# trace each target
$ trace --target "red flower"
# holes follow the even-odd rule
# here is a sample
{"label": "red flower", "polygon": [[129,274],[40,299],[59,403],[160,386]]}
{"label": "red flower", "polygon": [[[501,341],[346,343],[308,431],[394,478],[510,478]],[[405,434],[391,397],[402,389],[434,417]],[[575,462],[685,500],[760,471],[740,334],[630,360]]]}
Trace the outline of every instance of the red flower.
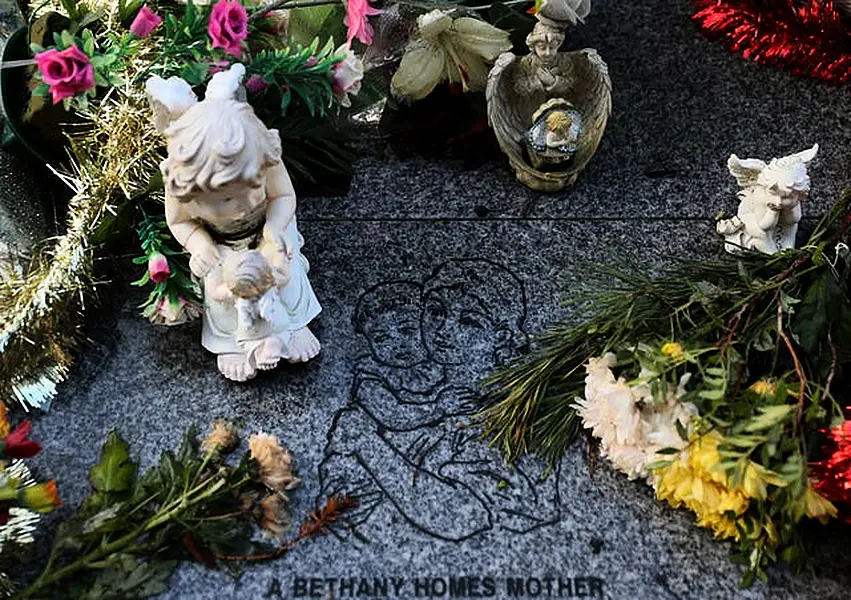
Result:
{"label": "red flower", "polygon": [[349,45],[356,38],[366,45],[372,45],[374,30],[368,21],[368,16],[379,15],[381,11],[370,6],[369,0],[346,0],[346,17],[345,21],[348,28],[348,34],[347,41]]}
{"label": "red flower", "polygon": [[244,7],[238,2],[227,0],[221,0],[213,6],[208,23],[208,33],[212,41],[212,47],[219,47],[232,56],[239,58],[241,54],[241,43],[248,37],[247,13]]}
{"label": "red flower", "polygon": [[137,38],[145,38],[163,22],[163,18],[158,15],[154,12],[146,5],[144,5],[134,19],[130,26],[130,30]]}
{"label": "red flower", "polygon": [[170,275],[170,269],[167,258],[161,253],[158,252],[151,255],[148,260],[148,272],[151,280],[156,283],[160,283],[166,281]]}
{"label": "red flower", "polygon": [[66,49],[58,52],[55,48],[35,54],[35,60],[43,81],[49,86],[54,105],[58,103],[65,98],[70,97],[95,87],[94,69],[89,60],[88,56],[79,49],[75,44]]}
{"label": "red flower", "polygon": [[27,439],[31,433],[32,425],[30,421],[24,421],[6,437],[3,443],[2,454],[15,459],[19,459],[28,458],[36,455],[41,450],[41,446],[36,442]]}

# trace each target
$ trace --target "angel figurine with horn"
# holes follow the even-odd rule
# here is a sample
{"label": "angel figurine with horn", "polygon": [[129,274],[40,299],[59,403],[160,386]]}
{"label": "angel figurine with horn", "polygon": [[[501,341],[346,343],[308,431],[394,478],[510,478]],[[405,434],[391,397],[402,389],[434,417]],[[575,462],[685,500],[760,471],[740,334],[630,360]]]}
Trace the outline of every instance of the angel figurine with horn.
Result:
{"label": "angel figurine with horn", "polygon": [[788,249],[794,248],[798,225],[802,217],[801,202],[805,200],[810,189],[810,181],[807,168],[818,152],[818,143],[811,148],[782,158],[774,158],[768,163],[755,158],[741,159],[733,153],[728,160],[728,169],[743,189],[738,192],[740,203],[736,216],[718,221],[716,226],[718,233],[725,237],[725,249],[733,254],[751,250],[772,254]]}
{"label": "angel figurine with horn", "polygon": [[572,52],[558,52],[564,41],[566,27],[585,18],[590,11],[590,0],[545,0],[536,15],[538,21],[526,41],[531,53],[520,58],[511,53],[504,53],[497,60],[489,75],[486,91],[489,122],[519,181],[537,191],[558,191],[572,184],[595,153],[603,134],[611,108],[611,84],[606,64],[593,48]]}
{"label": "angel figurine with horn", "polygon": [[304,362],[316,356],[321,346],[307,326],[321,311],[307,276],[309,264],[301,252],[303,240],[298,231],[295,214],[296,198],[291,180],[281,160],[281,143],[278,131],[267,129],[244,98],[241,82],[246,70],[242,64],[235,64],[227,71],[216,73],[207,86],[205,100],[198,102],[188,83],[179,78],[152,77],[146,84],[157,128],[167,140],[167,157],[161,164],[165,189],[165,217],[171,233],[189,254],[192,273],[203,282],[204,302],[202,346],[216,354],[220,372],[230,380],[244,381],[255,376],[258,370],[273,369],[282,358],[292,362]]}

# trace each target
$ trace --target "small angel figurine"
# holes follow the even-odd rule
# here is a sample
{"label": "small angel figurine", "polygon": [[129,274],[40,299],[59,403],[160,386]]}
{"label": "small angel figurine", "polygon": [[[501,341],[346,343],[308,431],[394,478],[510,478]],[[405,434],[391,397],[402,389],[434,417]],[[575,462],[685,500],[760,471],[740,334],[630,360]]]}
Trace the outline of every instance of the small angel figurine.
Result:
{"label": "small angel figurine", "polygon": [[611,108],[611,85],[606,64],[592,48],[569,53],[558,51],[565,39],[565,27],[584,18],[590,12],[590,0],[545,0],[536,15],[538,22],[526,41],[531,53],[519,58],[510,52],[500,55],[489,75],[486,91],[488,118],[503,151],[507,155],[519,181],[537,191],[556,191],[571,185],[595,153],[603,134]]}
{"label": "small angel figurine", "polygon": [[798,225],[802,217],[801,202],[806,199],[811,186],[807,168],[818,152],[818,143],[813,148],[781,158],[773,158],[768,164],[759,159],[741,159],[734,154],[728,159],[728,169],[743,189],[738,192],[740,203],[736,217],[719,220],[716,226],[717,232],[725,237],[725,249],[732,254],[740,253],[745,250],[755,250],[768,254],[772,254],[788,249],[794,248]]}
{"label": "small angel figurine", "polygon": [[[204,299],[202,346],[216,354],[219,371],[230,380],[244,381],[255,376],[258,369],[273,368],[282,357],[292,362],[306,361],[318,355],[320,344],[307,327],[321,309],[307,277],[310,265],[300,252],[304,242],[297,229],[295,191],[281,159],[281,142],[277,131],[267,129],[247,103],[239,100],[245,67],[235,63],[229,70],[215,74],[207,86],[205,99],[199,103],[188,83],[176,77],[165,80],[154,76],[146,84],[156,126],[166,136],[168,157],[160,164],[164,179],[166,221],[174,237],[190,253],[190,267],[194,275],[203,281]],[[248,326],[243,301],[266,293],[274,287],[275,293],[259,302],[268,305],[257,314],[271,314],[271,301],[286,318],[266,321],[261,328]],[[224,263],[240,265],[223,271]],[[232,255],[253,251],[257,253],[241,257]],[[239,292],[243,283],[251,292]]]}

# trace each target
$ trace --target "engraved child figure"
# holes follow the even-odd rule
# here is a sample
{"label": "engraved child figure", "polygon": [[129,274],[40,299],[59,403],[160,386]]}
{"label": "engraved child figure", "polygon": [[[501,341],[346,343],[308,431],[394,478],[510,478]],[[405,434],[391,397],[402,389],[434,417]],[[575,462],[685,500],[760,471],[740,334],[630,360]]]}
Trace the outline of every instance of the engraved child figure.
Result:
{"label": "engraved child figure", "polygon": [[[383,283],[367,291],[358,302],[354,318],[355,330],[364,336],[371,353],[358,359],[352,390],[352,404],[338,414],[330,431],[320,475],[325,496],[346,489],[358,494],[360,507],[347,517],[352,524],[362,524],[389,495],[394,505],[405,505],[396,496],[406,495],[412,471],[419,468],[414,462],[419,452],[440,442],[434,436],[447,436],[443,430],[429,427],[441,424],[448,416],[467,409],[445,404],[435,392],[444,382],[444,368],[430,361],[421,340],[420,325],[422,287],[417,283],[402,281]],[[373,473],[381,463],[382,456],[397,467],[396,479],[388,482],[388,477]],[[407,432],[404,448],[390,443],[387,437],[394,432]],[[434,475],[421,473],[426,480]],[[402,483],[401,491],[392,490]],[[476,502],[475,496],[467,499]]]}
{"label": "engraved child figure", "polygon": [[[510,358],[527,341],[523,326],[525,318],[525,297],[521,281],[503,266],[482,259],[448,260],[423,284],[426,290],[422,318],[423,339],[432,360],[447,367],[449,381],[470,382],[467,386],[457,385],[442,391],[466,396],[478,396],[474,387],[481,377]],[[433,451],[423,467],[435,471],[442,480],[462,482],[480,498],[491,513],[496,524],[511,531],[526,532],[559,519],[557,475],[542,481],[543,465],[530,461],[507,468],[500,453],[479,439],[479,431],[471,428],[469,420],[451,419],[445,425],[455,431],[450,442]]]}
{"label": "engraved child figure", "polygon": [[[289,336],[286,352],[277,357],[294,362],[306,361],[318,355],[320,344],[306,326],[321,310],[307,276],[309,264],[300,252],[304,241],[297,229],[295,191],[281,159],[280,138],[277,131],[267,129],[254,113],[250,105],[236,99],[245,70],[243,65],[235,64],[228,71],[215,74],[207,87],[205,99],[199,103],[187,83],[176,77],[165,80],[154,76],[146,84],[158,129],[166,136],[168,157],[161,165],[165,187],[165,210],[167,223],[176,240],[190,253],[190,268],[195,276],[204,280],[205,307],[202,337],[203,346],[217,355],[219,371],[230,380],[244,381],[255,376],[258,367],[237,340],[239,324],[234,303],[217,299],[212,287],[222,283],[217,276],[210,277],[227,253],[259,248],[270,263],[289,262],[290,279],[278,292],[281,309],[285,312]],[[263,365],[274,363],[274,357],[266,356]]]}

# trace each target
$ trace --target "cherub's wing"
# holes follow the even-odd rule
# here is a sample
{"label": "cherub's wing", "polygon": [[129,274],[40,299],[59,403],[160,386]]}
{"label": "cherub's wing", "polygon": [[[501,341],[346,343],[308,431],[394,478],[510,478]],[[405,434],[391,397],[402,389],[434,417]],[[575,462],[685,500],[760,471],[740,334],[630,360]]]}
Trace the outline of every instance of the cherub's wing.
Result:
{"label": "cherub's wing", "polygon": [[611,91],[611,82],[606,64],[594,49],[584,49],[579,51],[566,53],[560,57],[564,71],[572,74],[574,82],[568,98],[581,113],[583,120],[581,132],[574,163],[569,170],[578,172],[583,169],[593,156],[602,138],[612,106]]}
{"label": "cherub's wing", "polygon": [[760,173],[767,167],[767,163],[759,159],[740,159],[737,155],[733,154],[728,159],[727,165],[730,172],[735,178],[741,187],[747,187],[755,185]]}
{"label": "cherub's wing", "polygon": [[156,130],[161,133],[166,129],[171,122],[175,120],[198,101],[189,84],[185,81],[177,77],[171,77],[166,80],[154,75],[146,81],[146,90],[149,102],[153,113]]}
{"label": "cherub's wing", "polygon": [[518,98],[513,86],[514,74],[517,68],[518,59],[513,53],[505,52],[498,57],[488,76],[486,92],[488,119],[490,126],[494,129],[501,148],[509,158],[512,164],[523,164],[523,143],[526,129],[528,125],[524,123],[520,108],[523,104],[522,99]]}

